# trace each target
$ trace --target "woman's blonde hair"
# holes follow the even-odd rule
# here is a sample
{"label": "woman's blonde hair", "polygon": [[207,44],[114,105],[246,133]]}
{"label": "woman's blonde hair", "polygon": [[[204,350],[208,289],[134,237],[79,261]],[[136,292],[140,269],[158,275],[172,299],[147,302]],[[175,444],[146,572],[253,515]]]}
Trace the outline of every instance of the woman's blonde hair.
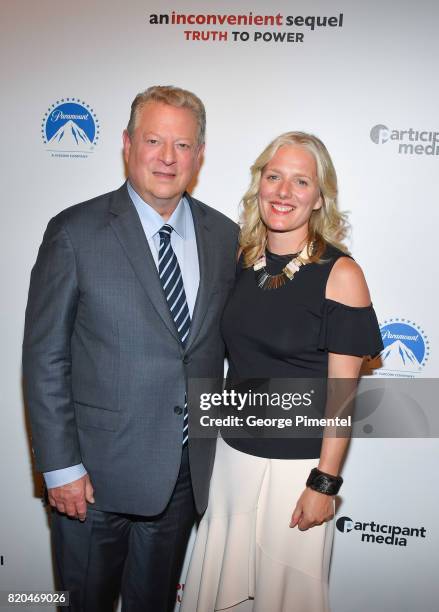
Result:
{"label": "woman's blonde hair", "polygon": [[259,208],[259,189],[262,174],[267,164],[273,157],[280,147],[289,145],[302,147],[312,154],[316,162],[318,182],[322,200],[321,208],[312,212],[309,222],[308,244],[314,243],[313,253],[309,253],[310,261],[320,261],[327,243],[331,243],[346,253],[348,249],[341,243],[347,234],[349,228],[345,213],[339,212],[337,204],[337,179],[335,169],[330,156],[323,142],[313,135],[302,132],[286,132],[273,140],[258,157],[251,168],[251,181],[250,186],[242,199],[240,219],[241,228],[240,237],[240,251],[243,255],[243,267],[249,267],[253,265],[265,250],[267,241],[267,229],[261,218]]}

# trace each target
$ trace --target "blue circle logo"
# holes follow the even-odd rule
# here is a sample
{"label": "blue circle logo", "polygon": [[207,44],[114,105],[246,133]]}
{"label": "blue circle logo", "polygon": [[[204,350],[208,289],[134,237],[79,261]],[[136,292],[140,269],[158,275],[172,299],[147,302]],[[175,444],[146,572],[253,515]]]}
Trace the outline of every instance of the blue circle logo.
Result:
{"label": "blue circle logo", "polygon": [[384,348],[381,354],[383,369],[402,373],[406,372],[417,373],[422,369],[429,357],[429,342],[425,335],[424,330],[419,327],[415,322],[402,319],[390,319],[381,326],[381,332]]}
{"label": "blue circle logo", "polygon": [[44,116],[41,128],[43,141],[48,151],[63,153],[70,157],[72,153],[82,153],[81,157],[85,157],[93,151],[99,139],[100,133],[99,123],[93,109],[89,105],[77,98],[63,98],[50,106]]}

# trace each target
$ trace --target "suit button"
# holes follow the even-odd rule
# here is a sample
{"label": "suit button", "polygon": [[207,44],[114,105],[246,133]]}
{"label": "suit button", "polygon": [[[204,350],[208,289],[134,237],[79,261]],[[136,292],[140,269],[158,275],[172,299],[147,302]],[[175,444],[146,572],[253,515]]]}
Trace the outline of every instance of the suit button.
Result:
{"label": "suit button", "polygon": [[183,411],[183,409],[179,406],[175,406],[174,409],[174,413],[178,415],[181,415]]}
{"label": "suit button", "polygon": [[183,363],[186,364],[188,364],[190,360],[188,356],[186,354],[183,359]]}

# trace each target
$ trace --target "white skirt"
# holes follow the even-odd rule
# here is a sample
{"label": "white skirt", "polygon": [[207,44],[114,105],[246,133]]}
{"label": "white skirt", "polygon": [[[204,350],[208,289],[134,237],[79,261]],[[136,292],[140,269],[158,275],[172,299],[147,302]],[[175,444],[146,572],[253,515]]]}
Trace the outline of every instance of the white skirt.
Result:
{"label": "white skirt", "polygon": [[215,463],[211,481],[208,507],[199,527],[184,590],[181,612],[211,612],[230,609],[234,612],[329,612],[328,597],[328,576],[333,534],[333,521],[304,531],[289,527],[292,514],[310,471],[317,463],[317,459],[297,460],[266,459],[245,454],[233,449],[218,437]]}

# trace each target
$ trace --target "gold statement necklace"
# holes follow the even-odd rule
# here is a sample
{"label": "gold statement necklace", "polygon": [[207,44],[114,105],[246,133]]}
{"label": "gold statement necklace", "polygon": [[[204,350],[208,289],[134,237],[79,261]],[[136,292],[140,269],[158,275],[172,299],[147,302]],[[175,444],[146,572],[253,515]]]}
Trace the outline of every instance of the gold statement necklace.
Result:
{"label": "gold statement necklace", "polygon": [[[261,289],[266,290],[278,289],[294,278],[295,274],[299,271],[301,267],[309,263],[308,250],[308,246],[306,243],[305,245],[298,255],[297,255],[290,260],[279,274],[273,275],[269,274],[267,270],[266,255],[262,255],[256,262],[253,267],[257,283]],[[310,246],[310,251],[313,252],[313,243]]]}

